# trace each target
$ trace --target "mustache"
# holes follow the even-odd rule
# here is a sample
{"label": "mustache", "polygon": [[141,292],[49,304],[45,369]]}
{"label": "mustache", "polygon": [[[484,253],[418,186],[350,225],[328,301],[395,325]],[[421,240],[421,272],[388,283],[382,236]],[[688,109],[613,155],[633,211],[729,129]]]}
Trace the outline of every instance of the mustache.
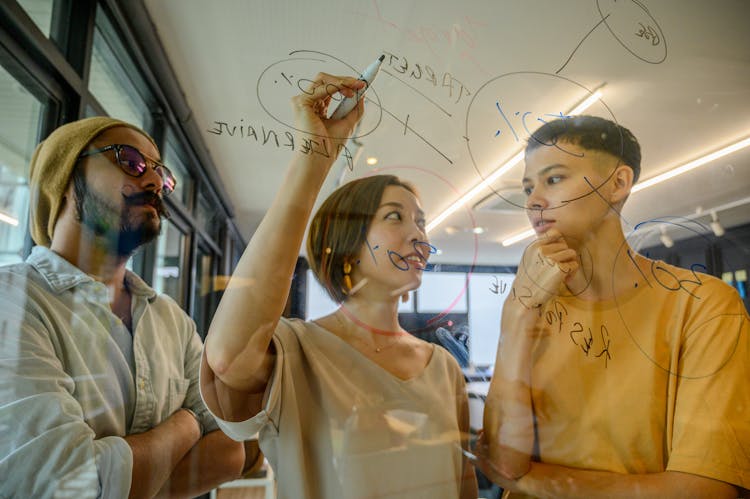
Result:
{"label": "mustache", "polygon": [[169,213],[161,197],[152,191],[145,191],[129,195],[123,195],[126,205],[133,206],[138,206],[147,204],[152,206],[156,209],[158,214],[162,217],[169,218]]}

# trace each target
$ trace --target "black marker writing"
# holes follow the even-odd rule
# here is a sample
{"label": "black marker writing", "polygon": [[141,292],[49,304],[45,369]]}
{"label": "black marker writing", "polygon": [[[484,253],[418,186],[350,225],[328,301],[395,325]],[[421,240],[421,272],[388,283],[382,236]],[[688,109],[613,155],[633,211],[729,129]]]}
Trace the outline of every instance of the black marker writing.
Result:
{"label": "black marker writing", "polygon": [[[610,351],[611,345],[611,339],[606,325],[602,324],[597,328],[590,326],[579,321],[568,322],[570,319],[567,307],[561,301],[555,300],[547,304],[544,311],[539,310],[541,316],[548,326],[552,327],[556,326],[556,333],[559,334],[565,330],[573,344],[580,348],[584,355],[599,358],[603,357],[605,362],[605,369],[608,365],[608,361],[613,358]],[[598,330],[597,335],[593,332]]]}
{"label": "black marker writing", "polygon": [[639,22],[640,27],[635,34],[640,37],[644,38],[647,40],[651,40],[651,45],[654,46],[659,45],[661,40],[658,34],[654,28],[650,25],[644,27],[643,23]]}
{"label": "black marker writing", "polygon": [[[553,137],[549,143],[543,142],[533,135],[527,124],[527,117],[534,114],[529,111],[523,113],[516,111],[513,116],[520,116],[520,120],[523,127],[526,132],[526,137],[523,139],[533,140],[545,146],[551,146],[555,147],[561,151],[577,157],[582,157],[584,153],[573,153],[562,148],[557,143],[557,137]],[[507,125],[513,135],[516,142],[521,140],[518,133],[505,113],[498,100],[495,105],[502,118]],[[557,114],[545,114],[542,116],[552,117],[556,119],[567,119],[573,117],[560,112]],[[494,138],[500,136],[503,131],[498,128],[494,134]],[[536,121],[546,124],[546,120],[537,115]]]}
{"label": "black marker writing", "polygon": [[695,270],[695,265],[702,266],[705,270],[705,266],[698,264],[693,264],[691,267],[691,271],[696,280],[684,279],[678,279],[677,276],[668,269],[655,260],[651,260],[651,272],[657,282],[663,287],[668,290],[673,291],[683,290],[696,299],[701,299],[691,291],[684,286],[687,284],[693,284],[693,290],[703,284]]}
{"label": "black marker writing", "polygon": [[[320,155],[330,159],[332,151],[329,151],[329,141],[305,137],[295,140],[295,135],[288,131],[279,132],[261,125],[260,129],[248,124],[244,124],[244,120],[240,120],[240,125],[231,125],[227,122],[214,121],[214,127],[206,131],[218,136],[224,135],[248,140],[252,139],[260,145],[278,148],[287,148],[292,151],[297,151],[307,155]],[[335,155],[342,154],[346,161],[348,169],[353,171],[353,157],[347,147],[343,144],[339,144]]]}
{"label": "black marker writing", "polygon": [[[296,85],[299,90],[300,91],[308,95],[312,95],[317,87],[321,84],[308,78],[300,78],[296,80]],[[343,95],[339,92],[344,88],[330,83],[326,83],[326,91],[333,102],[343,100]],[[287,75],[281,70],[280,75],[290,86],[294,85],[293,81],[295,78],[292,74]],[[278,79],[273,81],[277,85],[279,81]]]}
{"label": "black marker writing", "polygon": [[[696,268],[706,271],[706,266],[698,263],[691,264],[690,270],[694,279],[679,279],[673,272],[656,260],[650,260],[650,272],[654,281],[662,287],[670,291],[678,291],[682,290],[697,299],[702,299],[693,292],[703,284],[699,276],[696,272]],[[627,252],[631,262],[636,268],[648,285],[653,288],[651,282],[635,260],[629,248]],[[692,285],[690,290],[685,285]]]}
{"label": "black marker writing", "polygon": [[493,276],[494,281],[491,285],[490,290],[493,294],[500,294],[500,295],[504,294],[507,289],[507,283],[505,282],[499,282],[496,276]]}
{"label": "black marker writing", "polygon": [[416,80],[423,80],[429,83],[434,87],[447,88],[449,97],[456,95],[455,102],[458,103],[463,96],[469,96],[472,94],[461,81],[457,79],[450,73],[446,72],[440,73],[436,73],[429,65],[416,63],[410,64],[405,56],[398,56],[388,52],[384,52],[386,56],[386,64],[396,72],[409,78]]}

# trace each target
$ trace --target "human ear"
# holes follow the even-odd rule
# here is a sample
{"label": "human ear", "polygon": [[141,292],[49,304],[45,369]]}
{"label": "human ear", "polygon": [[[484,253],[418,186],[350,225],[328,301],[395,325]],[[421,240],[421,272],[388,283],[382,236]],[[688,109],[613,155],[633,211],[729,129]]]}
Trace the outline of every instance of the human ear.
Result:
{"label": "human ear", "polygon": [[614,204],[624,201],[630,193],[633,185],[634,171],[629,165],[621,164],[616,167],[611,178],[612,186],[611,197],[610,201]]}

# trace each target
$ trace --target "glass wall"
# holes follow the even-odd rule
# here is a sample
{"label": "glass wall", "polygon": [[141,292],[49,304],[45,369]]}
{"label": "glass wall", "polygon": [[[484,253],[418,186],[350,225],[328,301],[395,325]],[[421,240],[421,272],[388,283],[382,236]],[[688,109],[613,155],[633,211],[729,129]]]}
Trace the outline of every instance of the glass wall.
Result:
{"label": "glass wall", "polygon": [[197,254],[197,258],[195,270],[195,279],[193,285],[193,307],[194,311],[193,316],[200,335],[204,338],[207,333],[214,307],[214,289],[213,285],[215,273],[215,267],[216,259],[211,252],[199,246]]}
{"label": "glass wall", "polygon": [[51,33],[53,12],[55,1],[53,0],[18,0],[19,4],[26,12],[40,30],[45,36],[49,37]]}
{"label": "glass wall", "polygon": [[40,101],[4,68],[0,65],[0,107],[3,111],[0,115],[0,264],[14,263],[22,260],[28,229],[28,212],[29,194],[28,181],[30,160],[39,139],[44,104]]}
{"label": "glass wall", "polygon": [[104,0],[76,3],[66,0],[10,0],[5,11],[11,14],[0,26],[13,25],[15,41],[8,45],[0,43],[0,143],[0,264],[20,262],[27,257],[32,245],[28,230],[29,192],[28,182],[29,164],[36,145],[56,127],[82,117],[106,114],[140,126],[155,139],[164,161],[178,178],[177,190],[165,201],[174,218],[164,222],[162,233],[154,244],[139,251],[128,261],[127,268],[136,271],[159,292],[172,296],[206,330],[217,302],[212,287],[218,273],[226,274],[234,267],[244,245],[224,205],[216,201],[218,187],[212,184],[205,170],[214,166],[198,155],[164,97],[166,91],[158,88],[160,82],[145,64],[145,57],[138,47],[131,44],[132,30],[116,4]]}
{"label": "glass wall", "polygon": [[189,210],[192,206],[192,200],[195,184],[194,179],[188,167],[188,162],[184,157],[178,141],[172,132],[168,130],[164,147],[162,149],[162,160],[167,165],[174,174],[177,179],[176,187],[174,191],[171,195],[171,199],[177,200],[181,203]]}
{"label": "glass wall", "polygon": [[163,293],[169,295],[179,304],[183,304],[185,277],[185,235],[173,224],[165,220],[162,225],[162,231],[160,236],[157,240],[157,252],[153,283],[153,287],[157,293]]}
{"label": "glass wall", "polygon": [[[103,107],[108,115],[118,118],[146,129],[149,110],[144,98],[138,92],[134,79],[139,77],[138,73],[131,70],[136,66],[125,54],[123,50],[117,50],[117,44],[108,40],[112,38],[111,25],[100,9],[97,15],[94,33],[90,72],[89,89]],[[109,37],[105,36],[109,29]]]}
{"label": "glass wall", "polygon": [[[217,273],[230,273],[236,260],[234,248],[242,249],[245,244],[233,222],[230,204],[220,201],[224,189],[200,137],[180,120],[186,106],[175,86],[162,86],[171,79],[168,66],[158,68],[158,76],[152,69],[154,44],[145,44],[135,31],[141,26],[123,11],[134,3],[117,0],[0,0],[0,265],[17,264],[28,258],[33,246],[28,230],[30,201],[29,165],[37,145],[58,127],[88,116],[110,115],[143,128],[154,140],[164,161],[178,178],[177,190],[164,200],[172,217],[164,221],[160,237],[137,249],[126,265],[158,293],[172,297],[195,321],[200,335],[205,336],[217,303]],[[114,436],[125,436],[132,427],[138,434],[173,417],[183,406],[201,412],[195,388],[195,373],[184,368],[187,359],[178,355],[193,352],[177,342],[175,331],[155,331],[157,338],[149,337],[148,329],[134,329],[121,302],[114,300],[109,315],[101,302],[79,314],[84,301],[95,297],[77,289],[64,295],[73,308],[48,312],[45,301],[40,324],[34,302],[24,291],[23,276],[13,274],[13,287],[5,286],[0,303],[0,454],[3,462],[0,483],[0,497],[102,496],[126,497],[122,489],[131,485],[126,462],[119,458],[128,453],[125,441]],[[179,478],[197,476],[206,457],[197,446],[196,459],[184,473],[178,464]],[[87,460],[82,444],[91,450],[91,433],[107,459]],[[147,363],[132,345],[135,331],[149,355]],[[25,309],[33,315],[31,327],[18,328]],[[13,419],[12,432],[4,423]],[[201,192],[200,210],[195,197]],[[160,367],[148,371],[143,365]],[[3,283],[12,278],[5,272]],[[134,417],[147,423],[131,422]],[[158,495],[169,495],[165,488]]]}

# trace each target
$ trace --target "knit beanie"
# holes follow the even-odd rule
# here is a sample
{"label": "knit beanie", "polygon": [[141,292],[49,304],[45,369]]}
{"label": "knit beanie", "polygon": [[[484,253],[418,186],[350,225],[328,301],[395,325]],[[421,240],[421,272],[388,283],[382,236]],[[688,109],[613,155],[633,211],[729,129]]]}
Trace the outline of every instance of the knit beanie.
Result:
{"label": "knit beanie", "polygon": [[136,130],[155,144],[152,138],[138,127],[111,117],[100,116],[83,119],[63,125],[55,130],[37,146],[30,163],[30,230],[32,238],[36,244],[49,247],[64,194],[69,184],[72,172],[80,154],[94,138],[107,129],[120,126],[127,127]]}

